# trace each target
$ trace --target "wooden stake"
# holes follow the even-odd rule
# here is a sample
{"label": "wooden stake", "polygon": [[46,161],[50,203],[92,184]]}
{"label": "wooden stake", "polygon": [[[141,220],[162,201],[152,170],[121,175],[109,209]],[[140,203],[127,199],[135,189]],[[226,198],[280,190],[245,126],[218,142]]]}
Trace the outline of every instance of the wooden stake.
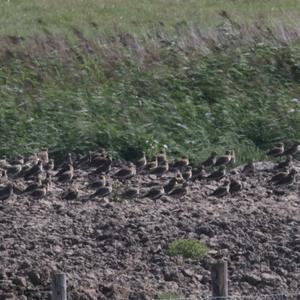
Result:
{"label": "wooden stake", "polygon": [[58,274],[54,274],[52,278],[52,296],[51,300],[67,300],[67,294],[66,279],[66,275],[63,273],[56,273]]}
{"label": "wooden stake", "polygon": [[220,298],[224,299],[229,296],[228,295],[228,268],[227,261],[218,261],[212,265],[211,271],[212,287],[212,294],[213,298]]}

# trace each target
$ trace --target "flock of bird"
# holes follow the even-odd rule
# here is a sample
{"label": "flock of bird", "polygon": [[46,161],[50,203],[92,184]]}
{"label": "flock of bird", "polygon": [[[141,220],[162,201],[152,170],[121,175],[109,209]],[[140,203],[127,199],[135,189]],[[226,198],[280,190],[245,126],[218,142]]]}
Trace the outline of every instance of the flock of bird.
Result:
{"label": "flock of bird", "polygon": [[[135,163],[131,162],[124,166],[114,164],[111,154],[103,149],[90,153],[75,160],[69,152],[67,160],[58,166],[56,166],[53,159],[49,159],[48,149],[43,149],[25,160],[22,155],[12,159],[4,157],[0,160],[0,200],[4,201],[15,195],[26,195],[30,198],[39,199],[46,197],[50,186],[56,185],[63,189],[60,196],[62,200],[74,200],[78,199],[80,191],[76,183],[76,171],[85,168],[89,170],[85,188],[91,191],[86,199],[87,201],[110,196],[114,189],[114,183],[118,182],[123,187],[118,193],[118,197],[126,199],[141,198],[148,198],[155,201],[164,195],[180,199],[188,193],[190,182],[205,180],[218,182],[222,180],[222,185],[218,187],[207,196],[222,197],[239,192],[243,187],[241,181],[230,178],[228,171],[236,162],[235,152],[231,150],[226,151],[224,155],[218,155],[215,151],[196,168],[191,167],[188,157],[184,156],[173,161],[169,160],[164,149],[152,160],[148,160],[144,151]],[[275,185],[289,185],[294,184],[297,172],[293,165],[293,158],[300,150],[300,143],[296,142],[286,149],[283,143],[279,143],[266,154],[271,157],[280,159],[274,167],[276,174],[271,177],[269,182]],[[132,186],[128,185],[135,176],[146,176],[154,183],[141,193],[139,186]],[[241,173],[250,174],[255,172],[255,161],[251,161],[241,169]],[[281,157],[286,157],[286,161],[281,161]]]}

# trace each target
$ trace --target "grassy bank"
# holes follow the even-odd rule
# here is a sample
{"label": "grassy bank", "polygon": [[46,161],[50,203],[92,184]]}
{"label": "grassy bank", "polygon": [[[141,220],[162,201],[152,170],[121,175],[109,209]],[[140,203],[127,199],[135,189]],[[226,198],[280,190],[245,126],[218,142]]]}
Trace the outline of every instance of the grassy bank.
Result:
{"label": "grassy bank", "polygon": [[295,26],[300,26],[300,3],[296,0],[269,0],[265,1],[257,0],[248,1],[242,0],[151,0],[68,0],[64,1],[54,0],[2,0],[0,4],[0,35],[15,35],[28,36],[47,32],[71,35],[75,27],[89,36],[95,36],[100,33],[113,33],[117,28],[132,34],[143,35],[150,30],[159,27],[169,32],[176,32],[176,26],[183,24],[193,24],[205,29],[220,24],[218,13],[222,10],[229,12],[237,23],[251,24],[259,20],[264,20],[267,24],[280,23]]}
{"label": "grassy bank", "polygon": [[[75,29],[71,25],[80,9],[84,10],[83,1],[65,1],[58,13],[54,13],[58,4],[54,1],[49,4],[45,1],[31,2],[34,6],[47,7],[46,12],[54,18],[52,22],[58,26],[58,31],[47,21],[47,30],[42,33],[44,24],[32,28],[31,37],[24,35],[30,31],[25,17],[20,23],[10,22],[1,38],[0,63],[0,141],[1,145],[0,154],[30,153],[44,146],[48,146],[53,155],[61,156],[68,151],[82,152],[102,146],[108,148],[120,156],[131,159],[143,148],[151,155],[166,144],[171,154],[187,153],[195,160],[203,159],[212,149],[220,152],[229,147],[236,149],[242,162],[252,158],[262,158],[265,149],[276,141],[300,138],[300,117],[299,90],[300,72],[298,43],[299,35],[297,26],[289,27],[294,19],[273,26],[260,23],[237,23],[236,19],[246,15],[246,8],[251,5],[253,14],[266,10],[269,21],[276,16],[271,6],[254,1],[241,1],[236,15],[234,1],[226,1],[231,13],[216,14],[222,1],[188,1],[189,5],[182,7],[182,1],[173,1],[179,16],[173,19],[176,14],[152,16],[147,1],[90,1],[89,12],[97,13],[94,5],[100,2],[112,20],[98,19],[112,29],[118,14],[127,12],[131,16],[141,17],[137,9],[149,14],[150,18],[154,23],[163,17],[172,29],[162,28],[156,31],[140,19],[136,25],[126,19],[125,30],[114,30],[109,33],[105,26],[95,34],[79,21]],[[196,13],[218,17],[218,25],[204,30],[198,25],[184,24],[176,27],[174,21],[187,19],[194,5],[204,5],[206,10],[196,10],[195,18],[206,23]],[[12,1],[0,4],[14,20],[19,10],[26,11],[24,1],[15,1],[16,9],[8,8]],[[68,10],[69,3],[78,5],[64,26],[55,19]],[[163,13],[161,7],[162,1],[153,1],[154,11]],[[8,32],[14,35],[19,29],[21,23],[24,36],[7,36]],[[139,23],[143,25],[140,29],[143,34],[138,36],[134,34]],[[290,1],[291,7],[297,6],[298,1]],[[281,8],[280,14],[287,14],[279,4],[276,8]],[[71,39],[67,31],[73,32]],[[121,9],[127,3],[128,7]]]}

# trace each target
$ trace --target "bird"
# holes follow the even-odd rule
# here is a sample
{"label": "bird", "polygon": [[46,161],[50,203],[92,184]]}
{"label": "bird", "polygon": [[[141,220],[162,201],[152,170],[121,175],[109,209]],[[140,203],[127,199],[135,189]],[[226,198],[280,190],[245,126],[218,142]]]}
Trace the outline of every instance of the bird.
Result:
{"label": "bird", "polygon": [[22,170],[23,166],[22,164],[17,164],[15,165],[10,165],[7,169],[7,174],[13,176],[19,175]]}
{"label": "bird", "polygon": [[79,190],[78,192],[78,187],[73,185],[71,185],[67,190],[62,193],[61,198],[64,200],[70,201],[72,200],[76,200],[78,198]]}
{"label": "bird", "polygon": [[231,161],[232,159],[232,155],[230,150],[227,150],[224,155],[217,157],[217,159],[215,165],[216,166],[224,166],[228,165]]}
{"label": "bird", "polygon": [[33,166],[26,171],[24,175],[24,179],[26,180],[30,178],[34,177],[42,173],[43,171],[43,167],[42,162],[43,161],[39,160],[36,165]]}
{"label": "bird", "polygon": [[295,181],[295,179],[297,172],[296,170],[292,168],[288,174],[289,175],[287,175],[275,182],[275,185],[290,185],[294,183]]}
{"label": "bird", "polygon": [[105,186],[101,187],[95,191],[95,193],[90,196],[91,198],[98,197],[105,197],[111,194],[112,190],[112,186],[107,182]]}
{"label": "bird", "polygon": [[34,182],[26,187],[26,189],[22,191],[22,194],[27,193],[29,193],[35,190],[42,185],[41,177],[38,174],[36,182]]}
{"label": "bird", "polygon": [[209,179],[217,181],[221,180],[226,174],[226,168],[223,164],[217,171],[215,171],[205,178],[208,179]]}
{"label": "bird", "polygon": [[291,167],[292,166],[293,156],[289,154],[288,156],[287,154],[286,160],[282,162],[279,163],[275,166],[274,167],[275,170],[280,169],[286,169]]}
{"label": "bird", "polygon": [[146,155],[144,151],[142,153],[142,157],[138,159],[135,163],[137,169],[141,169],[145,167],[147,163]]}
{"label": "bird", "polygon": [[165,193],[169,193],[172,189],[173,190],[177,183],[177,177],[173,177],[163,186]]}
{"label": "bird", "polygon": [[106,150],[102,148],[98,149],[100,150],[94,152],[90,151],[89,152],[89,156],[88,154],[89,159],[89,163],[92,164],[93,164],[93,160],[98,157],[105,157],[107,154]]}
{"label": "bird", "polygon": [[112,161],[112,158],[110,154],[108,153],[103,153],[101,154],[93,155],[91,161],[91,166],[98,168],[99,167],[104,165],[106,166],[111,165]]}
{"label": "bird", "polygon": [[13,165],[23,165],[24,163],[24,156],[20,155],[17,156],[17,157],[10,161],[10,164]]}
{"label": "bird", "polygon": [[146,170],[150,170],[156,168],[158,165],[158,161],[156,156],[155,159],[152,161],[148,161],[145,167]]}
{"label": "bird", "polygon": [[192,171],[192,176],[191,180],[193,181],[197,180],[201,180],[201,179],[205,178],[205,173],[204,166],[200,165],[199,167],[193,170]]}
{"label": "bird", "polygon": [[67,158],[67,160],[62,163],[58,168],[59,170],[54,176],[54,177],[58,177],[62,175],[65,172],[69,170],[71,164],[73,167],[73,163],[72,154],[70,153],[68,153]]}
{"label": "bird", "polygon": [[174,198],[179,198],[179,199],[183,197],[187,194],[188,190],[188,184],[189,183],[185,182],[183,184],[175,186],[174,189],[169,192],[168,195]]}
{"label": "bird", "polygon": [[169,164],[168,161],[163,161],[162,163],[155,168],[151,169],[150,170],[150,174],[153,174],[159,177],[160,177],[167,172],[168,172],[169,168]]}
{"label": "bird", "polygon": [[176,179],[177,183],[181,184],[185,181],[183,177],[181,172],[178,170],[176,173]]}
{"label": "bird", "polygon": [[229,163],[229,164],[234,165],[236,162],[236,158],[235,151],[234,150],[230,150],[231,158],[230,162]]}
{"label": "bird", "polygon": [[212,151],[210,156],[204,161],[200,164],[201,166],[206,167],[213,167],[215,165],[217,158],[217,153],[214,151]]}
{"label": "bird", "polygon": [[97,179],[92,181],[88,186],[88,187],[93,188],[97,188],[104,187],[106,184],[106,178],[105,174],[101,174]]}
{"label": "bird", "polygon": [[90,174],[94,174],[92,175],[96,174],[101,174],[103,173],[108,174],[110,172],[112,163],[112,160],[108,159],[104,161],[103,164],[102,164],[96,168],[97,169]]}
{"label": "bird", "polygon": [[43,181],[42,179],[42,184],[46,184],[48,187],[52,185],[52,175],[48,173],[47,172],[46,177]]}
{"label": "bird", "polygon": [[57,180],[64,183],[66,182],[70,182],[73,178],[74,174],[74,168],[72,164],[69,164],[68,167],[68,169],[64,171],[64,172],[60,174]]}
{"label": "bird", "polygon": [[10,166],[10,164],[7,160],[6,156],[3,156],[1,160],[0,158],[0,168],[3,169],[8,169]]}
{"label": "bird", "polygon": [[293,156],[297,154],[299,151],[300,153],[300,142],[298,141],[296,141],[292,146],[284,151],[282,155],[288,155]]}
{"label": "bird", "polygon": [[189,165],[189,158],[186,156],[182,156],[181,159],[175,161],[173,165],[174,170],[175,169],[177,169],[181,170]]}
{"label": "bird", "polygon": [[283,143],[279,143],[275,145],[275,147],[268,151],[267,154],[269,156],[276,157],[281,156],[284,152],[284,145]]}
{"label": "bird", "polygon": [[248,174],[250,173],[254,173],[255,169],[254,161],[255,160],[251,159],[248,164],[245,165],[242,170],[242,173]]}
{"label": "bird", "polygon": [[152,188],[141,197],[143,198],[148,198],[152,200],[154,200],[156,206],[156,201],[162,196],[166,193],[165,192],[163,186],[157,186]]}
{"label": "bird", "polygon": [[0,184],[2,184],[9,182],[8,181],[7,170],[3,170],[1,171]]}
{"label": "bird", "polygon": [[46,196],[48,189],[47,185],[42,185],[40,186],[35,189],[30,193],[30,197],[37,199],[40,199]]}
{"label": "bird", "polygon": [[182,173],[182,177],[183,177],[185,181],[187,181],[192,178],[192,168],[191,166],[187,166],[185,171],[183,172]]}
{"label": "bird", "polygon": [[135,175],[136,175],[136,168],[134,164],[130,162],[128,166],[120,169],[113,175],[113,177],[118,179],[122,181],[125,180],[129,179]]}
{"label": "bird", "polygon": [[217,188],[214,192],[209,195],[209,196],[222,197],[223,197],[229,194],[230,186],[230,181],[226,180],[225,182],[224,180],[223,186]]}
{"label": "bird", "polygon": [[121,198],[128,199],[133,199],[139,196],[139,188],[131,187],[128,188],[122,192],[121,197]]}
{"label": "bird", "polygon": [[41,149],[41,151],[37,153],[37,155],[38,159],[42,161],[43,165],[45,165],[49,163],[49,159],[48,148],[45,148]]}
{"label": "bird", "polygon": [[159,166],[161,164],[165,161],[167,161],[167,159],[166,150],[164,149],[163,148],[157,156],[157,160]]}
{"label": "bird", "polygon": [[0,187],[0,199],[3,203],[4,200],[6,200],[12,196],[13,192],[13,185],[12,183],[8,183],[5,187]]}
{"label": "bird", "polygon": [[270,182],[274,182],[274,183],[279,181],[287,176],[289,173],[288,169],[285,169],[285,170],[281,172],[274,175],[269,181]]}
{"label": "bird", "polygon": [[55,165],[54,163],[54,159],[49,159],[48,163],[46,163],[43,167],[44,169],[47,173],[52,171],[53,170]]}
{"label": "bird", "polygon": [[239,180],[231,179],[230,181],[229,192],[232,194],[239,192],[242,188],[242,184]]}

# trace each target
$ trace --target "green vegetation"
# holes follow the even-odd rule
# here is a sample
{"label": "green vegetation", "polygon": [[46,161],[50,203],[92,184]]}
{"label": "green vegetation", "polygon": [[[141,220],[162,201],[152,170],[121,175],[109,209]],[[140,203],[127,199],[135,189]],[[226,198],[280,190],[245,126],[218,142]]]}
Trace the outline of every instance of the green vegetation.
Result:
{"label": "green vegetation", "polygon": [[179,255],[190,259],[199,260],[205,257],[208,253],[208,249],[205,245],[200,242],[196,240],[190,239],[183,239],[181,240],[176,240],[171,243],[168,250],[168,255],[173,256],[177,256]]}
{"label": "green vegetation", "polygon": [[125,32],[144,35],[146,31],[150,30],[158,25],[169,31],[174,31],[174,26],[183,23],[194,24],[206,28],[216,25],[220,22],[218,15],[221,9],[228,11],[238,23],[251,23],[255,20],[264,18],[267,23],[273,23],[279,21],[289,25],[300,25],[300,3],[296,0],[268,0],[264,1],[258,0],[249,1],[245,0],[153,0],[69,0],[62,1],[58,0],[1,0],[0,5],[0,35],[6,34],[11,35],[29,35],[48,32],[70,34],[76,28],[90,36],[94,36],[100,33],[111,33],[118,28]]}
{"label": "green vegetation", "polygon": [[[206,0],[170,1],[142,1],[92,0],[88,2],[79,0],[57,1],[30,1],[13,0],[0,3],[0,79],[0,154],[30,153],[44,146],[48,146],[52,155],[60,156],[69,151],[84,152],[102,146],[107,148],[117,156],[132,160],[144,149],[150,156],[166,144],[170,155],[188,154],[195,162],[205,158],[212,149],[222,153],[226,148],[235,149],[240,163],[252,158],[261,159],[268,147],[277,141],[300,138],[300,116],[299,87],[300,73],[297,23],[298,1],[286,0],[272,5],[273,1],[235,1]],[[258,23],[259,14],[265,14],[265,21]],[[224,8],[229,14],[217,14]]]}
{"label": "green vegetation", "polygon": [[165,293],[164,293],[160,295],[159,294],[159,299],[162,300],[172,300],[183,299],[183,296],[178,295],[175,293],[167,292]]}

